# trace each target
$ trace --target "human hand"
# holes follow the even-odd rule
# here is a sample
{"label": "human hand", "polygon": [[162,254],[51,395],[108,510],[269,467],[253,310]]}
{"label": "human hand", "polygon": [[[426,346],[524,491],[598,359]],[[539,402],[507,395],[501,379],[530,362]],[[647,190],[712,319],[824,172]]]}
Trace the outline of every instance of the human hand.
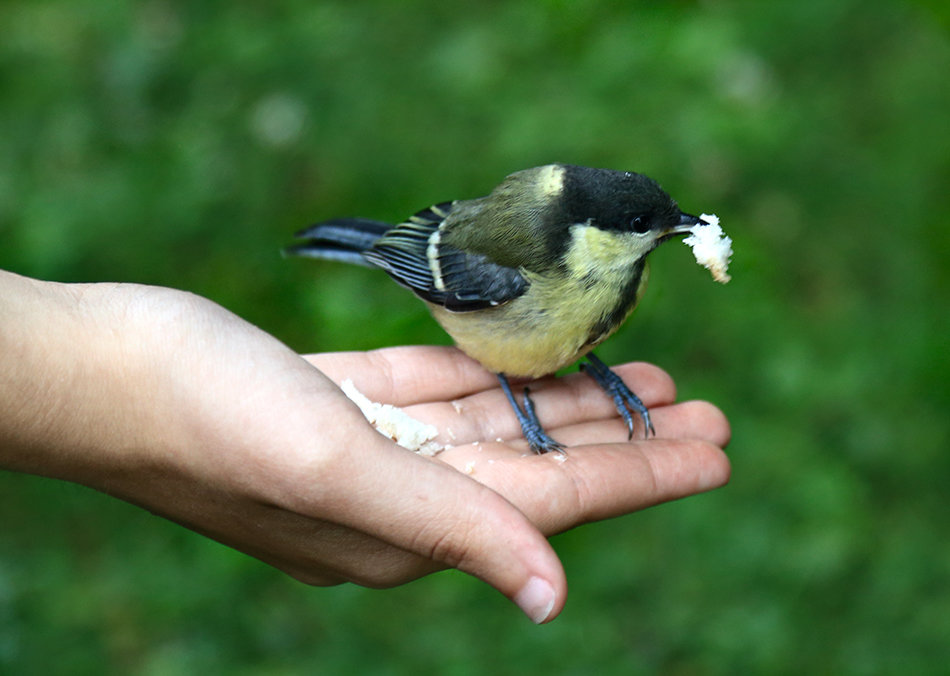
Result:
{"label": "human hand", "polygon": [[[322,585],[351,581],[373,587],[393,586],[450,565],[487,581],[517,603],[534,621],[548,621],[560,612],[567,594],[563,570],[544,536],[590,520],[604,518],[720,485],[728,479],[728,462],[719,449],[729,436],[723,415],[706,403],[668,405],[674,394],[671,379],[654,367],[633,364],[619,369],[654,412],[660,438],[630,443],[609,401],[581,376],[540,382],[534,389],[541,417],[554,437],[572,445],[566,460],[530,454],[494,377],[451,348],[397,348],[375,352],[313,355],[304,360],[275,339],[209,301],[185,293],[135,285],[41,285],[37,296],[18,306],[21,321],[4,337],[10,382],[44,393],[42,417],[20,401],[0,410],[12,411],[0,425],[9,467],[83,483],[128,500],[258,558],[306,582]],[[455,446],[433,460],[408,452],[378,434],[324,374],[337,381],[349,377],[371,398],[406,407],[411,415],[436,425]]]}
{"label": "human hand", "polygon": [[432,459],[446,464],[494,490],[516,505],[547,537],[588,522],[610,518],[721,486],[729,477],[729,462],[721,450],[730,440],[729,422],[715,406],[701,401],[675,403],[675,384],[659,367],[644,363],[629,363],[613,368],[642,396],[656,422],[657,437],[643,441],[628,441],[627,426],[616,414],[616,408],[592,379],[581,373],[531,382],[531,391],[541,417],[552,436],[567,443],[566,453],[536,454],[530,451],[496,378],[453,347],[399,347],[373,351],[306,355],[306,359],[339,384],[348,377],[368,398],[400,406],[411,416],[436,427],[440,432],[437,440],[447,448]]}

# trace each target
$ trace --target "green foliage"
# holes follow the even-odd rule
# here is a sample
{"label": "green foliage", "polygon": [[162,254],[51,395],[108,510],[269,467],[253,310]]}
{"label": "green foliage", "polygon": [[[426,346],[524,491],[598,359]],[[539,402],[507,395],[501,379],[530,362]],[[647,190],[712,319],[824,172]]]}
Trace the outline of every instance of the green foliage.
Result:
{"label": "green foliage", "polygon": [[396,220],[436,201],[481,195],[511,171],[551,161],[640,170],[660,180],[688,212],[716,212],[736,244],[730,285],[713,285],[682,246],[668,245],[654,254],[651,286],[636,317],[600,353],[607,360],[647,359],[670,370],[686,398],[705,397],[723,407],[733,423],[733,483],[723,490],[559,536],[554,542],[568,569],[572,595],[563,616],[547,628],[534,628],[494,592],[461,574],[444,573],[397,590],[309,589],[254,561],[125,504],[72,485],[0,474],[0,671],[12,673],[690,673],[938,673],[950,662],[950,541],[945,486],[950,473],[949,227],[950,107],[948,21],[941,3],[857,2],[748,3],[386,2],[187,3],[170,0],[7,0],[0,9],[0,268],[48,279],[133,281],[184,288],[208,296],[304,352],[447,341],[417,301],[374,271],[279,258],[293,231],[319,219],[348,214]]}

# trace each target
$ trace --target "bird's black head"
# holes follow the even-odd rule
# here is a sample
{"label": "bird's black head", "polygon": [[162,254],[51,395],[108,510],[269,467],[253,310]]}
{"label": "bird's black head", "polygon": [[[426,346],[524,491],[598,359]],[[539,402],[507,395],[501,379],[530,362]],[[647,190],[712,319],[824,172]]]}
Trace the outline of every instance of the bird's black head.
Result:
{"label": "bird's black head", "polygon": [[486,198],[480,201],[480,221],[488,225],[479,229],[455,227],[449,235],[456,246],[490,256],[493,261],[513,268],[542,269],[554,264],[561,266],[571,252],[580,257],[591,255],[604,259],[603,264],[620,266],[640,260],[668,237],[686,232],[701,220],[681,212],[676,204],[656,182],[642,174],[561,164],[550,164],[517,172],[509,176]]}
{"label": "bird's black head", "polygon": [[[650,234],[660,239],[683,224],[683,215],[675,201],[652,179],[639,173],[565,165],[562,194],[563,205],[573,223],[587,223],[601,230]],[[700,222],[694,216],[690,225]]]}

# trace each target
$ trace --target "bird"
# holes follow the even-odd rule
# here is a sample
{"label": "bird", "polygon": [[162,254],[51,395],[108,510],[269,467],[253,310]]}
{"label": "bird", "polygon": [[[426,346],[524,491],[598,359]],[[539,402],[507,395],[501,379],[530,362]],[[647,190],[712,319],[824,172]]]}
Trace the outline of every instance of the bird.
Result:
{"label": "bird", "polygon": [[537,453],[564,452],[565,446],[548,435],[541,424],[526,385],[520,406],[508,379],[538,379],[585,358],[582,368],[610,397],[628,428],[628,440],[634,436],[634,411],[643,421],[645,438],[656,433],[648,410],[638,396],[592,351],[623,324],[641,299],[648,274],[647,255],[662,243],[706,221],[684,212],[656,181],[641,173],[554,163],[511,173],[485,197],[443,202],[423,209],[397,225],[360,217],[337,218],[317,223],[294,234],[299,241],[284,250],[286,255],[318,258],[379,268],[426,303],[432,315],[460,349],[496,375],[531,449]]}

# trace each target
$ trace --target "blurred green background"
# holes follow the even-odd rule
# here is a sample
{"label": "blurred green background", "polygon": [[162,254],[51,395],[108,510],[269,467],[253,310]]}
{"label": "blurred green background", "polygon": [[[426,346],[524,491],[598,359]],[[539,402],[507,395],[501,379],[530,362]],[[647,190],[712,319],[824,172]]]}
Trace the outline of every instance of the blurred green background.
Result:
{"label": "blurred green background", "polygon": [[717,286],[680,245],[655,252],[650,287],[636,317],[599,352],[608,361],[643,359],[660,364],[676,377],[682,397],[714,400],[731,418],[733,479],[727,488],[554,537],[572,586],[567,608],[551,626],[534,627],[492,589],[459,573],[445,572],[394,590],[316,589],[133,507],[75,485],[0,473],[0,672],[13,674],[590,673],[677,674],[950,672],[950,306],[950,24],[945,3],[840,1],[663,3],[528,1],[478,3],[284,0],[269,3],[88,0],[5,0],[0,12],[0,268],[60,281],[120,280],[172,286],[204,294],[304,352],[448,341],[419,303],[380,272],[279,257],[292,232],[318,219],[347,214],[397,220],[436,201],[482,195],[511,171],[552,161],[643,171],[659,180],[687,211],[717,213],[734,241],[733,282]]}

